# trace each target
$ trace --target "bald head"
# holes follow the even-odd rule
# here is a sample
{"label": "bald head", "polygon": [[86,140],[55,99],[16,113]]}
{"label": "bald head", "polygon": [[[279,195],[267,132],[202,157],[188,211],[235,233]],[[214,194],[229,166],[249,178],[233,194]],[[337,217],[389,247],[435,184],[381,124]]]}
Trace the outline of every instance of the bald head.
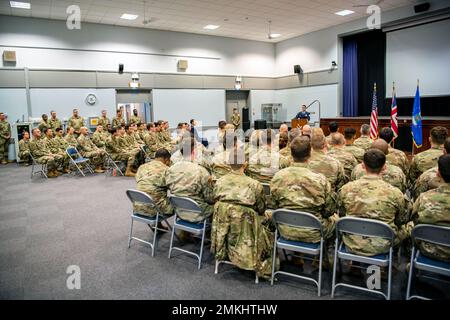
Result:
{"label": "bald head", "polygon": [[305,136],[311,136],[311,132],[312,132],[311,126],[307,125],[304,125],[302,128],[302,135]]}
{"label": "bald head", "polygon": [[388,144],[385,140],[381,139],[377,139],[372,143],[371,148],[380,150],[381,151],[386,155],[390,152],[388,150],[389,146]]}

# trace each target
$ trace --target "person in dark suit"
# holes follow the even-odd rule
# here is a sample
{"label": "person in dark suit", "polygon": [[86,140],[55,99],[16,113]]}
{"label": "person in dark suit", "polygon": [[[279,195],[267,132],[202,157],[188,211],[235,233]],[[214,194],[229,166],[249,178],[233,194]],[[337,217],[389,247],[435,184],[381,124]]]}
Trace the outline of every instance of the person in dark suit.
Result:
{"label": "person in dark suit", "polygon": [[191,119],[190,121],[190,125],[191,129],[190,128],[191,133],[195,139],[196,141],[200,142],[206,147],[208,147],[209,144],[207,139],[199,136],[196,128],[197,122],[195,119]]}
{"label": "person in dark suit", "polygon": [[295,119],[307,119],[309,123],[310,119],[310,113],[305,110],[307,109],[306,105],[302,105],[301,107],[301,111],[296,115]]}

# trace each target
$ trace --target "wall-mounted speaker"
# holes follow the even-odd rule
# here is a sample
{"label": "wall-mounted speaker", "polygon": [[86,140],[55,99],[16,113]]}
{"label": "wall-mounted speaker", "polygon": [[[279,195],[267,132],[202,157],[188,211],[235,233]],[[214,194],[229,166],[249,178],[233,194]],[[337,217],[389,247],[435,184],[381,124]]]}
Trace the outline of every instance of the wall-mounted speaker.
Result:
{"label": "wall-mounted speaker", "polygon": [[294,73],[297,74],[302,74],[303,72],[303,71],[300,65],[294,65]]}
{"label": "wall-mounted speaker", "polygon": [[254,128],[257,130],[267,129],[267,121],[262,119],[258,120],[255,120],[254,123]]}
{"label": "wall-mounted speaker", "polygon": [[123,74],[124,69],[124,65],[123,64],[119,64],[119,71],[118,69],[119,74]]}
{"label": "wall-mounted speaker", "polygon": [[430,9],[430,3],[426,2],[425,3],[419,4],[414,6],[414,11],[415,13],[419,13],[427,11]]}

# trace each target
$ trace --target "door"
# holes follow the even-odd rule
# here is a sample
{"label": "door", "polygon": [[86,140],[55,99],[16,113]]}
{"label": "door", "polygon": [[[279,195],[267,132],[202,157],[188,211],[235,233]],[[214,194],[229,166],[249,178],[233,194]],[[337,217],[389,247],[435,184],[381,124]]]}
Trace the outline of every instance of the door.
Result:
{"label": "door", "polygon": [[140,118],[142,122],[146,123],[153,122],[153,116],[152,101],[151,90],[117,90],[116,98],[117,104],[117,108],[122,110],[123,117],[128,124],[129,120],[133,114],[133,110],[137,110],[137,113]]}

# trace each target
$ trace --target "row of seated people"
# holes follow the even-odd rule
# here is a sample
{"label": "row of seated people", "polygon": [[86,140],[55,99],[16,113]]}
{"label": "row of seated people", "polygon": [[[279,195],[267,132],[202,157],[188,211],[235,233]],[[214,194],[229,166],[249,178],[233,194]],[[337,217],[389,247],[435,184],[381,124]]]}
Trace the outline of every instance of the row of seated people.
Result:
{"label": "row of seated people", "polygon": [[[329,152],[327,140],[321,129],[304,128],[304,133],[297,129],[291,130],[287,149],[274,148],[270,138],[270,130],[263,130],[253,134],[248,145],[240,141],[235,136],[226,134],[223,149],[211,159],[198,161],[198,153],[202,152],[193,136],[184,136],[180,143],[181,159],[174,164],[167,149],[157,149],[154,161],[141,165],[136,175],[137,189],[151,195],[161,213],[168,215],[174,214],[167,197],[168,192],[176,196],[191,198],[199,204],[203,211],[201,215],[179,212],[180,218],[196,223],[212,215],[211,249],[218,260],[228,260],[242,269],[253,270],[263,277],[269,275],[272,261],[274,228],[271,224],[271,209],[282,208],[310,212],[321,221],[330,254],[335,226],[339,217],[352,216],[379,220],[390,225],[396,234],[395,243],[397,247],[407,240],[414,225],[422,223],[450,226],[450,155],[446,154],[450,149],[450,140],[441,128],[435,128],[431,133],[432,149],[414,157],[411,167],[418,161],[420,170],[435,169],[438,185],[434,189],[422,192],[414,202],[408,194],[410,189],[402,190],[386,179],[390,164],[389,156],[391,148],[385,139],[390,140],[386,130],[382,130],[384,137],[371,142],[370,146],[362,154],[362,164],[358,162],[352,153],[345,151],[345,138],[339,133],[333,133],[329,139],[331,147]],[[345,236],[344,241],[349,251],[368,256],[386,252],[390,248],[387,240],[354,236]],[[320,242],[319,232],[285,226],[280,228],[281,235],[286,239],[294,241]],[[449,249],[424,243],[421,248],[427,256],[450,262]],[[147,215],[156,215],[155,209],[138,204],[134,211]],[[345,173],[344,164],[347,158],[352,159],[352,170]],[[266,197],[261,182],[269,182],[271,193]],[[440,150],[440,156],[432,157],[434,150]],[[252,137],[258,137],[257,143],[252,144]],[[423,159],[430,159],[429,163],[425,167]],[[340,175],[344,177],[342,182],[337,179]],[[256,152],[252,152],[251,148],[257,148]]]}

